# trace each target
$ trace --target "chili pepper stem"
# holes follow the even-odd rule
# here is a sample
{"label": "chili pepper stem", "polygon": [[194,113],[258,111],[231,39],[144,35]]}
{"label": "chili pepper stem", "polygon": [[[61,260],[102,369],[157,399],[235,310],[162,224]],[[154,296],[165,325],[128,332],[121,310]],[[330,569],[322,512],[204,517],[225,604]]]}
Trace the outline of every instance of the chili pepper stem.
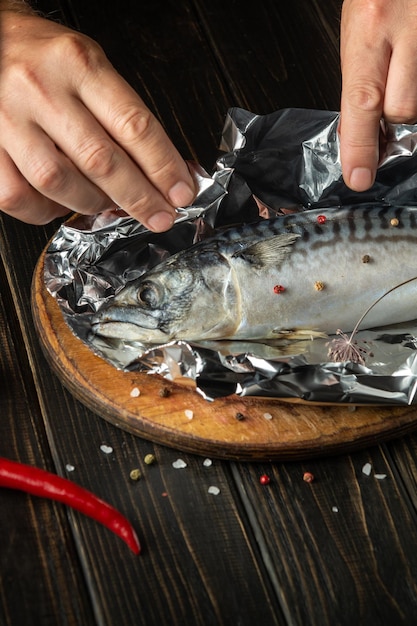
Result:
{"label": "chili pepper stem", "polygon": [[0,487],[10,488],[20,490],[39,497],[45,497],[65,504],[99,522],[121,538],[135,554],[139,554],[141,549],[138,538],[129,521],[116,509],[89,491],[69,480],[45,470],[0,457]]}

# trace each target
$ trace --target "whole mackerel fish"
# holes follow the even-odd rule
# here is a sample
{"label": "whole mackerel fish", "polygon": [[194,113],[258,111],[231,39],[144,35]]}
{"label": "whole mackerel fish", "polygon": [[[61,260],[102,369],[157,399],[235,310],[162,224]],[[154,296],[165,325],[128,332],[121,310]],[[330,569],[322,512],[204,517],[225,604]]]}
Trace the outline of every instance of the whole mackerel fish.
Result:
{"label": "whole mackerel fish", "polygon": [[[172,340],[234,339],[257,340],[276,338],[298,339],[352,330],[359,318],[371,304],[395,286],[417,275],[417,207],[384,208],[361,204],[355,208],[334,208],[304,211],[226,230],[170,257],[124,287],[93,319],[93,331],[100,335],[147,343],[162,343]],[[417,282],[411,282],[386,295],[366,316],[360,328],[378,327],[417,318]]]}

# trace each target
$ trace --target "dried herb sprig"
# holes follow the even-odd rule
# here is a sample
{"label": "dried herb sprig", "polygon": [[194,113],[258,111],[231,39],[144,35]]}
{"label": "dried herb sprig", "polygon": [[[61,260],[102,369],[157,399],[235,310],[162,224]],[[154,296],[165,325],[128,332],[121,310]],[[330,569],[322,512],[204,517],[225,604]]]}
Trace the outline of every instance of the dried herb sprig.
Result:
{"label": "dried herb sprig", "polygon": [[328,343],[328,356],[332,361],[337,362],[349,361],[363,365],[365,364],[365,358],[366,350],[358,345],[354,339],[362,322],[366,316],[381,300],[394,291],[403,286],[413,281],[417,280],[417,275],[400,283],[391,288],[373,302],[360,317],[350,335],[348,335],[340,330],[337,330],[337,336]]}

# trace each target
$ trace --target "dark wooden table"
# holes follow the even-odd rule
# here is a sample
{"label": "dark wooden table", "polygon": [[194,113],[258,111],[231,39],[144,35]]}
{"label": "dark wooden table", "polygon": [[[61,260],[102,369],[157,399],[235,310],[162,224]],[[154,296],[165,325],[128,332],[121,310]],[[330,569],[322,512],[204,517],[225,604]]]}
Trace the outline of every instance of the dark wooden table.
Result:
{"label": "dark wooden table", "polygon": [[[30,312],[30,283],[35,263],[58,224],[33,228],[3,216],[0,223],[1,264],[0,269],[0,455],[48,469],[71,478],[115,505],[133,522],[143,543],[143,555],[135,558],[120,540],[97,523],[58,504],[9,490],[0,491],[0,626],[113,625],[265,625],[308,626],[416,624],[417,616],[417,434],[345,455],[292,463],[244,463],[214,460],[210,468],[203,465],[204,459],[133,437],[85,409],[61,386],[42,354]],[[98,39],[117,68],[132,84],[158,116],[185,158],[194,158],[211,172],[227,108],[237,105],[262,114],[287,106],[338,110],[340,85],[338,44],[340,0],[268,0],[256,4],[215,0],[153,1],[45,0],[38,5],[52,16]],[[136,466],[142,469],[143,479],[133,484],[128,473]],[[157,463],[148,467],[143,461],[147,453],[154,453]],[[183,471],[172,468],[177,457],[188,463]],[[269,486],[262,486],[258,478],[265,473],[272,477]],[[315,474],[311,485],[302,480],[305,470]],[[218,496],[207,493],[210,484],[221,488]],[[366,462],[373,466],[370,477],[361,472]],[[114,449],[110,455],[100,451],[102,443]]]}

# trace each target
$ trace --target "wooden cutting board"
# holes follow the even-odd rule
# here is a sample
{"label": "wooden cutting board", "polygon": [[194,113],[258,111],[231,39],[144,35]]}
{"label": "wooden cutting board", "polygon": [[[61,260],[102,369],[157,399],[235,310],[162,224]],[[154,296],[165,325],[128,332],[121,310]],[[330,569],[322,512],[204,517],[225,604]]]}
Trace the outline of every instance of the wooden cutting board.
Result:
{"label": "wooden cutting board", "polygon": [[[47,291],[44,281],[44,252],[37,265],[32,283],[32,307],[34,320],[44,352],[51,366],[61,381],[77,399],[98,415],[126,431],[152,441],[185,451],[217,458],[247,460],[286,460],[311,458],[315,456],[346,452],[402,435],[417,427],[417,407],[381,407],[309,404],[302,401],[286,401],[256,398],[241,398],[235,395],[209,402],[201,397],[190,384],[173,384],[156,375],[120,371],[93,353],[68,327],[56,301]],[[132,391],[136,388],[141,394],[136,397]]]}

